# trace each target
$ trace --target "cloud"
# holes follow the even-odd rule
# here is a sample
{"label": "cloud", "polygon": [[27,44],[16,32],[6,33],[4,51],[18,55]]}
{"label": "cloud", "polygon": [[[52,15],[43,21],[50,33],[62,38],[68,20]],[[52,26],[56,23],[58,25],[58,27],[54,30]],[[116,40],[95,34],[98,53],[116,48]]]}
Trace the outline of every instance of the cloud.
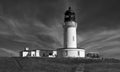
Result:
{"label": "cloud", "polygon": [[117,57],[119,56],[120,42],[120,30],[118,29],[114,30],[116,29],[112,30],[102,30],[104,31],[100,30],[102,31],[97,31],[87,32],[80,35],[79,36],[84,40],[79,43],[78,44],[79,47],[85,48],[87,52],[91,51],[95,51],[99,52],[106,57],[106,56],[113,57],[114,57],[114,55],[118,54]]}
{"label": "cloud", "polygon": [[11,55],[12,56],[19,56],[19,53],[15,51],[9,49],[1,48],[0,49],[1,50]]}
{"label": "cloud", "polygon": [[29,44],[30,48],[31,46],[31,45],[36,47],[39,48],[37,47],[42,48],[51,48],[49,49],[61,47],[63,44],[63,33],[62,24],[57,19],[50,23],[53,25],[49,26],[46,26],[48,25],[44,24],[41,22],[34,19],[31,20],[30,18],[31,23],[24,21],[20,21],[17,19],[12,18],[10,17],[11,18],[6,17],[6,19],[4,16],[3,20],[5,21],[5,25],[8,25],[9,26],[9,30],[4,29],[1,33],[0,31],[0,35],[2,35],[6,36],[10,40],[18,42],[23,42]]}

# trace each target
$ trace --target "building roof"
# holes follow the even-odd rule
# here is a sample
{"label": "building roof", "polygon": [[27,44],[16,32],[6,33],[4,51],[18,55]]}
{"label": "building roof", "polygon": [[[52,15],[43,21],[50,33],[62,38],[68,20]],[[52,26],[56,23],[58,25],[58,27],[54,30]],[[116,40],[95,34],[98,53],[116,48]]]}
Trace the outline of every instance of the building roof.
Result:
{"label": "building roof", "polygon": [[33,50],[23,50],[19,52],[29,52],[38,50],[43,51],[55,51],[57,50],[52,50],[40,49],[37,49]]}
{"label": "building roof", "polygon": [[83,48],[59,48],[56,50],[67,49],[85,49]]}

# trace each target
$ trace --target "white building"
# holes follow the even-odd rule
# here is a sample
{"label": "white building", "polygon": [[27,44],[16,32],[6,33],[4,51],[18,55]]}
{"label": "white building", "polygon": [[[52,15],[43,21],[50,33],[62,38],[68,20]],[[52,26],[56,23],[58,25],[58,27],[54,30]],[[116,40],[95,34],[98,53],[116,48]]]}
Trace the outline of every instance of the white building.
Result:
{"label": "white building", "polygon": [[89,52],[86,54],[86,58],[101,58],[100,54],[98,53],[100,52]]}
{"label": "white building", "polygon": [[57,49],[57,57],[79,57],[84,58],[85,56],[85,50],[81,48],[77,48],[77,34],[76,30],[77,28],[77,24],[75,20],[75,14],[71,9],[71,7],[69,7],[69,8],[65,13],[65,19],[64,20],[65,24],[63,25],[64,31],[64,48]]}
{"label": "white building", "polygon": [[29,48],[25,48],[25,50],[21,51],[20,54],[21,57],[40,57],[40,50],[29,50]]}
{"label": "white building", "polygon": [[29,48],[25,48],[25,50],[21,51],[20,54],[21,57],[54,57],[52,58],[56,57],[57,53],[55,50],[29,50]]}
{"label": "white building", "polygon": [[57,53],[57,51],[53,50],[40,50],[40,56],[43,57],[54,57],[52,58],[56,57]]}

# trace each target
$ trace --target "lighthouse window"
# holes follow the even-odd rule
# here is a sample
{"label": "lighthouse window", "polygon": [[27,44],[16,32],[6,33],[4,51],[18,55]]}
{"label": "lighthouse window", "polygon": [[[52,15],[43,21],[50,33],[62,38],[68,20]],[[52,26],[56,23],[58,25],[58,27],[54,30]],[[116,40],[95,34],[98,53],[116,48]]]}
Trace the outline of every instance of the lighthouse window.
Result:
{"label": "lighthouse window", "polygon": [[80,54],[78,50],[78,52],[78,57]]}
{"label": "lighthouse window", "polygon": [[74,40],[74,35],[73,37],[73,42]]}

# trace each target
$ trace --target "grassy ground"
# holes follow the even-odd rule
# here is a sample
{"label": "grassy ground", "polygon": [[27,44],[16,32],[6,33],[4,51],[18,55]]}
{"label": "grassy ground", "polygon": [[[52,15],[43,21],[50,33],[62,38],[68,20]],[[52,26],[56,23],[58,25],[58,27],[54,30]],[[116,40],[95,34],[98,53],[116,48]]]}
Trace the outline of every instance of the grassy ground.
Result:
{"label": "grassy ground", "polygon": [[120,72],[120,63],[96,63],[98,64],[94,63],[96,64],[86,64],[85,66],[85,70],[86,68],[85,72]]}
{"label": "grassy ground", "polygon": [[120,62],[119,60],[111,59],[106,59],[102,60],[96,59],[92,60],[94,59],[76,59],[78,58],[74,59],[69,58],[65,59],[67,58],[62,59],[58,58],[54,59],[50,58],[52,59],[44,58],[25,58],[15,57],[11,58],[4,57],[0,58],[0,72],[75,72],[83,70],[85,72],[120,72]]}

